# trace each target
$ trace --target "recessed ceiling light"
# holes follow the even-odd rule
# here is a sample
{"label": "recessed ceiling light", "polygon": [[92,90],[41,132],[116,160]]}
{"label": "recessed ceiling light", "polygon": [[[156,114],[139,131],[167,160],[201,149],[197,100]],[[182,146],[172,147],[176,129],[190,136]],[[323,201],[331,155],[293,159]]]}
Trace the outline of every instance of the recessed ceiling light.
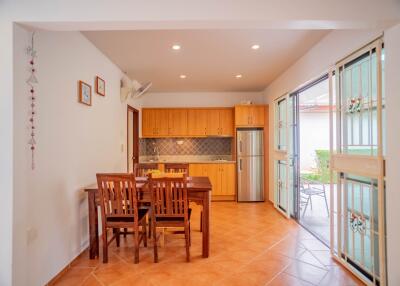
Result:
{"label": "recessed ceiling light", "polygon": [[173,50],[180,50],[181,48],[181,46],[177,44],[174,44],[172,47]]}
{"label": "recessed ceiling light", "polygon": [[238,78],[242,78],[242,75],[240,74],[238,74],[234,77]]}
{"label": "recessed ceiling light", "polygon": [[254,50],[256,50],[260,48],[260,45],[256,44],[255,44],[250,47]]}
{"label": "recessed ceiling light", "polygon": [[180,76],[181,79],[185,79],[187,76],[183,74],[181,75]]}

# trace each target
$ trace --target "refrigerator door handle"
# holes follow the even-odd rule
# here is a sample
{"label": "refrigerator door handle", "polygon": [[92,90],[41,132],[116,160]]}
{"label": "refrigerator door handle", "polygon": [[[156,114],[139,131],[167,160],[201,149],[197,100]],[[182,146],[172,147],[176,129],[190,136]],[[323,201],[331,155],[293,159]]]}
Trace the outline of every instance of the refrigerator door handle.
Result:
{"label": "refrigerator door handle", "polygon": [[239,159],[239,171],[242,171],[242,159]]}

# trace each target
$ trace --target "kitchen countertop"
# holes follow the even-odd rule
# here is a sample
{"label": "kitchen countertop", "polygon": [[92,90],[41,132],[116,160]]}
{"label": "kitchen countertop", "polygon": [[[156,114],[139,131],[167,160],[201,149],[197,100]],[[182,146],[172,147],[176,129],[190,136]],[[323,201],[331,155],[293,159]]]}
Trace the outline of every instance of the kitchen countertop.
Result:
{"label": "kitchen countertop", "polygon": [[224,155],[220,156],[204,156],[206,155],[198,156],[189,156],[191,155],[186,156],[182,155],[181,156],[160,156],[159,157],[153,156],[139,156],[139,162],[142,163],[179,163],[202,164],[223,164],[236,163],[236,161],[232,160],[232,156],[228,155],[228,156]]}

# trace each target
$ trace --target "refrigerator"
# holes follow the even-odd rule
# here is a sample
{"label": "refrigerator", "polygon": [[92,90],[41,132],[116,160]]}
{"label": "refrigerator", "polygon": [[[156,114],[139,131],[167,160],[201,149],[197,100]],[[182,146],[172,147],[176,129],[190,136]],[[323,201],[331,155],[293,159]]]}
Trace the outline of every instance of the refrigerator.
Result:
{"label": "refrigerator", "polygon": [[249,202],[264,201],[264,148],[263,135],[264,133],[263,129],[258,128],[256,129],[237,129],[237,166],[238,194],[237,198],[239,202]]}

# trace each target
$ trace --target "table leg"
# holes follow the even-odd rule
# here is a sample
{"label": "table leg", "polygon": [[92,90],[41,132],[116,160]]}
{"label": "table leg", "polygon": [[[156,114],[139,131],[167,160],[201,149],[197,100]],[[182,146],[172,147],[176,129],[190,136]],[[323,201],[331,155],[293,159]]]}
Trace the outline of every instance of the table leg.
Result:
{"label": "table leg", "polygon": [[210,202],[211,204],[209,192],[204,192],[203,199],[203,208],[202,229],[202,254],[203,258],[205,258],[209,257],[210,234]]}
{"label": "table leg", "polygon": [[94,258],[99,256],[99,248],[98,227],[98,215],[96,203],[96,196],[95,192],[88,192],[88,208],[89,214],[88,212],[89,220],[89,255],[90,259],[94,259]]}

